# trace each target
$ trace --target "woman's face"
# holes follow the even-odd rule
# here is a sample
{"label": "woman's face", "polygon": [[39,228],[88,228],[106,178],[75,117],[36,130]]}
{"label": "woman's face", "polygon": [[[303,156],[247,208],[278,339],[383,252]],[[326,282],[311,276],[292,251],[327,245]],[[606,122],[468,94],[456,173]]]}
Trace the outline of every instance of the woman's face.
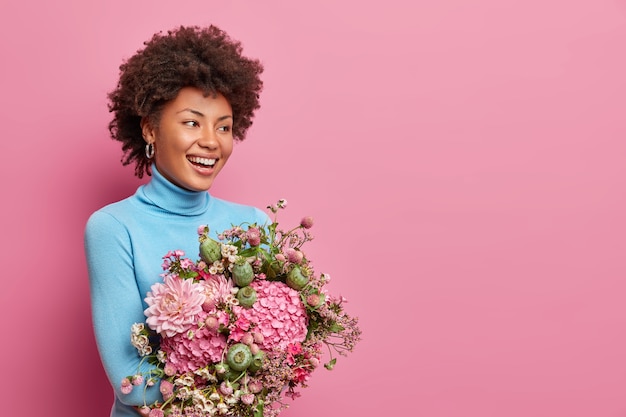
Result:
{"label": "woman's face", "polygon": [[156,167],[163,176],[173,183],[188,190],[197,191],[205,191],[210,188],[214,180],[226,163],[233,149],[232,125],[233,121],[231,105],[220,93],[214,97],[210,95],[205,97],[202,91],[193,87],[186,87],[181,89],[176,98],[165,104],[157,127],[150,126],[148,122],[141,123],[145,141],[154,143]]}

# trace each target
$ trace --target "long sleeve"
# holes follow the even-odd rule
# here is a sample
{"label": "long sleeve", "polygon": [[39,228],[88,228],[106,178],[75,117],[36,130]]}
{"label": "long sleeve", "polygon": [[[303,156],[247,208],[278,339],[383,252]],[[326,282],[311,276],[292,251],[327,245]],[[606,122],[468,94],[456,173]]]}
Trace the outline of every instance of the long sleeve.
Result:
{"label": "long sleeve", "polygon": [[[144,300],[154,283],[162,281],[162,258],[169,250],[182,250],[189,258],[198,258],[197,227],[202,224],[209,225],[212,235],[244,222],[262,224],[269,220],[267,214],[257,208],[225,201],[211,196],[206,192],[196,192],[185,190],[169,182],[153,166],[153,176],[150,182],[139,187],[134,195],[99,209],[88,220],[85,231],[85,248],[90,284],[93,324],[98,348],[105,371],[114,390],[116,398],[111,417],[136,417],[137,413],[132,406],[144,405],[144,386],[136,386],[130,394],[123,394],[120,387],[122,379],[140,372],[147,373],[154,366],[142,361],[135,348],[130,343],[131,324],[145,322],[144,310],[147,306]],[[145,390],[145,402],[149,404],[162,399],[158,384]]]}
{"label": "long sleeve", "polygon": [[[115,391],[117,399],[127,405],[136,406],[144,404],[144,386],[137,386],[130,394],[121,394],[120,385],[123,378],[139,372],[140,358],[136,349],[130,344],[130,326],[136,322],[145,322],[143,299],[146,294],[141,294],[136,281],[132,245],[128,230],[116,219],[106,212],[96,212],[90,218],[85,229],[85,249],[89,271],[93,324],[98,348],[105,371]],[[148,404],[162,399],[157,385],[145,391],[145,399]],[[143,362],[141,370],[146,371],[153,366]]]}

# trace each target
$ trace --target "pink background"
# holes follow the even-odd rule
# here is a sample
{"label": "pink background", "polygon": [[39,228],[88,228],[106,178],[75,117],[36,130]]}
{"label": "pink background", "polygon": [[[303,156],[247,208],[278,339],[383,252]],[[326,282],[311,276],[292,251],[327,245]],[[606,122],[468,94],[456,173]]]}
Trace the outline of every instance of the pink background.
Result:
{"label": "pink background", "polygon": [[284,196],[290,203],[281,220],[288,224],[307,214],[316,217],[315,238],[308,251],[317,266],[334,276],[332,291],[348,296],[350,313],[360,316],[364,337],[354,354],[340,361],[332,374],[321,369],[284,416],[556,417],[626,416],[626,269],[624,263],[626,248],[626,0],[329,1],[199,1],[111,0],[98,2],[61,0],[46,2],[3,2],[0,24],[0,94],[2,204],[1,383],[2,415],[107,417],[112,394],[99,363],[91,327],[82,235],[87,216],[99,207],[133,193],[139,182],[120,164],[121,148],[108,137],[105,94],[115,85],[119,64],[155,32],[182,24],[217,24],[243,43],[246,54],[261,58],[266,67],[263,105],[246,142],[239,145],[212,192],[218,196],[262,207]]}

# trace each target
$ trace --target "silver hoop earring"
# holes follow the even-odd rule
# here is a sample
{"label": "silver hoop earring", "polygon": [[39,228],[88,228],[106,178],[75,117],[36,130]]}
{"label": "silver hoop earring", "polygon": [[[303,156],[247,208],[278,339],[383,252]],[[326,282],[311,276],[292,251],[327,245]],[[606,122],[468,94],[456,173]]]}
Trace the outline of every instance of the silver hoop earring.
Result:
{"label": "silver hoop earring", "polygon": [[155,151],[153,143],[147,143],[145,147],[145,154],[148,159],[152,159],[154,157]]}

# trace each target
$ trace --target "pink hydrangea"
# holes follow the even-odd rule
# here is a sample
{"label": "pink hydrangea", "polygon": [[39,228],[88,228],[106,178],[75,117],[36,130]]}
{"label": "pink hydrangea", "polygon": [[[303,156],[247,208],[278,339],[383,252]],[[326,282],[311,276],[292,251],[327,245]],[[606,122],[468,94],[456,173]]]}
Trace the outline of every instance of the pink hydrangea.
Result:
{"label": "pink hydrangea", "polygon": [[[172,337],[163,337],[161,344],[161,348],[167,355],[167,365],[173,366],[178,373],[192,372],[211,363],[216,363],[220,361],[224,350],[226,346],[226,339],[224,335],[204,325],[201,327],[194,325],[189,329],[189,333],[182,334],[178,334]],[[208,314],[202,311],[199,316],[199,322],[203,322]]]}
{"label": "pink hydrangea", "polygon": [[149,307],[144,312],[147,317],[146,321],[149,327],[160,334],[170,337],[186,332],[197,320],[198,314],[202,312],[202,306],[206,298],[203,287],[189,279],[183,279],[170,275],[165,275],[163,283],[157,283],[153,285],[145,300]]}
{"label": "pink hydrangea", "polygon": [[257,292],[257,300],[251,308],[237,308],[236,313],[246,318],[251,322],[256,324],[255,331],[260,332],[263,337],[259,345],[262,349],[267,351],[277,348],[284,350],[288,345],[301,342],[305,339],[307,332],[307,316],[299,292],[278,281],[254,281],[251,285]]}

